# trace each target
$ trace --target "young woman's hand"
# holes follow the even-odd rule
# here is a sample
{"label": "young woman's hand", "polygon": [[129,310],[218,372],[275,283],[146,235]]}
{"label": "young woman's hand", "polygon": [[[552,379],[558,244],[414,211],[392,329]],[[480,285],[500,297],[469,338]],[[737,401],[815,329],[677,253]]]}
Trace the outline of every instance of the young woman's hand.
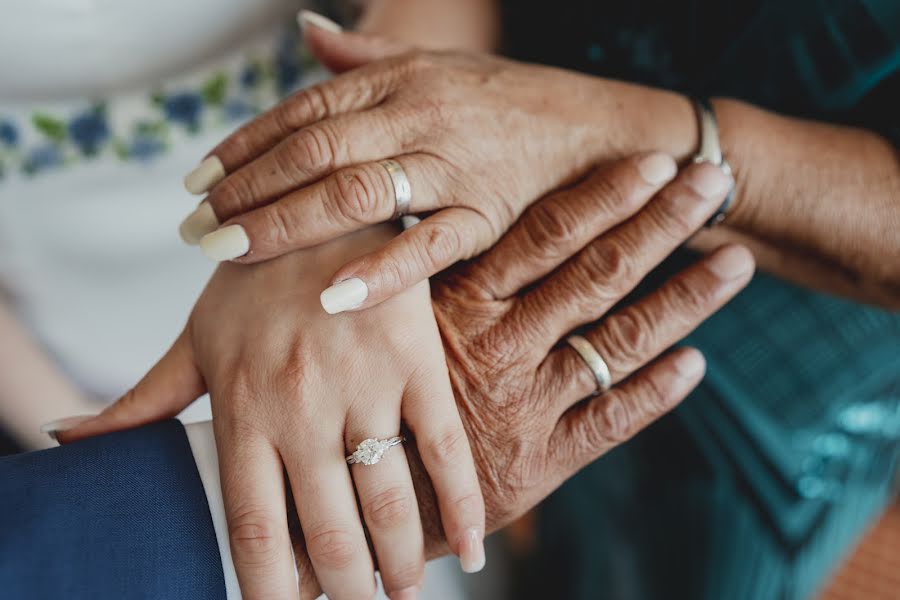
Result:
{"label": "young woman's hand", "polygon": [[417,445],[439,499],[443,526],[466,571],[478,570],[483,563],[484,507],[469,446],[454,400],[439,334],[433,315],[427,281],[419,284],[369,312],[331,316],[322,312],[317,293],[335,266],[389,241],[397,231],[387,224],[304,252],[293,253],[260,265],[221,264],[199,300],[185,330],[173,347],[134,389],[98,417],[62,436],[66,441],[173,416],[206,390],[210,393],[233,556],[244,597],[294,598],[298,594],[285,510],[285,480],[291,490],[315,574],[330,599],[370,598],[375,592],[374,569],[365,531],[371,539],[386,589],[393,596],[421,584],[424,564],[422,525],[403,445],[388,449],[378,465],[348,464],[344,459],[365,439],[406,435],[406,445]]}
{"label": "young woman's hand", "polygon": [[[389,158],[400,164],[411,185],[410,212],[427,216],[423,222],[376,251],[357,257],[332,274],[323,304],[332,312],[370,307],[462,259],[469,258],[490,247],[530,203],[550,191],[580,178],[595,164],[640,149],[661,149],[682,157],[693,148],[696,124],[690,102],[676,95],[555,69],[523,64],[486,55],[413,51],[391,57],[396,47],[355,33],[317,32],[318,51],[335,56],[335,45],[346,43],[343,66],[353,57],[361,66],[297,94],[225,139],[187,180],[191,190],[209,195],[182,228],[187,240],[199,241],[208,255],[216,259],[252,263],[315,244],[393,217],[396,207],[395,184],[382,162]],[[659,118],[677,122],[662,135],[654,135]],[[387,56],[384,60],[363,64],[367,57]]]}

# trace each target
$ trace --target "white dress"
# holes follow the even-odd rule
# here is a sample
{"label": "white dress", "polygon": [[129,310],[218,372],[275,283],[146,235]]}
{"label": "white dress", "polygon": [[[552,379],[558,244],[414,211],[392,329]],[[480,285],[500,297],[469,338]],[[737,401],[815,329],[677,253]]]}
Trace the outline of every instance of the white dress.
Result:
{"label": "white dress", "polygon": [[[135,383],[171,345],[215,265],[179,239],[178,224],[199,201],[182,190],[182,177],[230,130],[292,89],[322,78],[324,74],[301,52],[295,20],[298,2],[287,0],[0,0],[0,291],[10,299],[14,311],[63,370],[84,390],[101,401],[113,400]],[[198,425],[191,439],[211,505],[222,506],[208,426]],[[452,558],[428,565],[424,598],[452,599],[462,597]],[[182,421],[209,420],[209,401],[200,400],[182,414]],[[226,535],[221,510],[214,512],[218,533]],[[232,578],[228,578],[230,599],[240,597]]]}
{"label": "white dress", "polygon": [[[297,54],[296,2],[284,0],[205,0],[148,2],[139,0],[0,0],[0,275],[0,287],[11,298],[13,309],[69,376],[87,393],[103,401],[115,398],[134,384],[173,342],[214,265],[178,239],[178,223],[198,202],[182,189],[181,178],[203,155],[242,120],[277,101],[279,93],[322,75]],[[202,402],[189,409],[194,418],[210,417]]]}

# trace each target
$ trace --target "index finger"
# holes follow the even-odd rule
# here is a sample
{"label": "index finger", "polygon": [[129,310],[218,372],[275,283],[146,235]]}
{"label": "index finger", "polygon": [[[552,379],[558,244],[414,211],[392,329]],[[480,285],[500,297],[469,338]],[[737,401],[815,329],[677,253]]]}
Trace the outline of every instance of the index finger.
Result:
{"label": "index finger", "polygon": [[373,63],[325,82],[317,84],[297,92],[274,107],[238,129],[219,144],[184,179],[185,188],[192,194],[204,194],[237,169],[253,160],[299,129],[333,116],[374,106],[383,100],[394,87],[397,77],[397,70],[384,63]]}

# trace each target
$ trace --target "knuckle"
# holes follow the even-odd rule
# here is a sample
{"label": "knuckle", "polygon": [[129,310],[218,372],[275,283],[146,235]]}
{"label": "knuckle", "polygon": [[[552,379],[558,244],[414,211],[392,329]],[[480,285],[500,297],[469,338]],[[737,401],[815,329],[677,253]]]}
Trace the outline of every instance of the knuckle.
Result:
{"label": "knuckle", "polygon": [[594,256],[597,266],[597,275],[610,282],[614,285],[616,290],[624,292],[639,276],[636,263],[630,252],[622,244],[612,240],[608,240],[604,243],[598,244]]}
{"label": "knuckle", "polygon": [[[430,268],[437,267],[446,260],[460,256],[463,243],[459,232],[455,226],[449,223],[442,222],[428,223],[427,234],[422,240],[424,246],[421,250],[421,255],[429,262],[426,266]],[[421,223],[420,227],[426,223]]]}
{"label": "knuckle", "polygon": [[583,286],[582,296],[588,304],[594,305],[598,302],[615,302],[631,287],[636,275],[636,267],[634,261],[625,250],[622,245],[611,240],[606,240],[592,245],[580,256],[576,263],[582,272],[577,274],[578,285]]}
{"label": "knuckle", "polygon": [[463,495],[453,500],[452,505],[455,512],[460,515],[483,515],[483,498],[481,494],[476,492],[463,494]]}
{"label": "knuckle", "polygon": [[294,232],[298,230],[297,224],[294,217],[291,212],[279,203],[275,203],[261,211],[261,215],[263,222],[260,229],[271,244],[277,247],[283,247],[288,245],[292,239]]}
{"label": "knuckle", "polygon": [[641,389],[639,405],[644,408],[646,412],[654,416],[662,414],[666,412],[670,409],[674,399],[670,386],[664,386],[661,380],[656,377],[647,377]]}
{"label": "knuckle", "polygon": [[650,356],[654,354],[653,350],[656,346],[655,331],[651,324],[635,306],[611,316],[605,320],[598,332],[600,339],[600,344],[606,353],[606,360],[611,361],[610,366],[624,375],[637,369]]}
{"label": "knuckle", "polygon": [[330,104],[323,85],[316,85],[300,91],[289,102],[283,103],[283,118],[286,128],[293,129],[307,122],[321,120],[330,114]]}
{"label": "knuckle", "polygon": [[702,198],[694,191],[683,185],[664,188],[654,210],[647,211],[655,227],[670,239],[680,241],[695,231],[700,224],[696,222],[697,216],[697,211],[686,210],[685,207],[689,205],[698,205],[703,202]]}
{"label": "knuckle", "polygon": [[391,592],[418,585],[422,579],[424,572],[424,564],[420,561],[416,561],[393,567],[387,570],[382,569],[382,576],[385,581],[386,593],[387,591],[389,596]]}
{"label": "knuckle", "polygon": [[609,443],[616,445],[623,443],[631,437],[632,425],[631,416],[624,403],[612,398],[604,402],[598,403],[591,422],[594,426],[589,429],[589,443],[596,447],[604,443]]}
{"label": "knuckle", "polygon": [[558,257],[564,242],[575,236],[580,228],[578,219],[572,210],[568,209],[563,201],[547,200],[536,205],[532,210],[529,216],[523,223],[524,231],[530,242],[529,247],[537,254],[544,258],[553,259]]}
{"label": "knuckle", "polygon": [[246,564],[265,564],[274,559],[276,552],[281,540],[275,520],[267,511],[254,507],[249,507],[238,511],[229,521],[229,534],[237,559]]}
{"label": "knuckle", "polygon": [[255,146],[254,141],[255,136],[253,132],[252,123],[238,129],[229,139],[228,143],[234,151],[237,156],[251,156],[255,153],[254,150]]}
{"label": "knuckle", "polygon": [[333,179],[335,208],[344,220],[355,223],[367,223],[376,215],[380,206],[380,180],[368,169],[360,167],[354,167],[338,172]]}
{"label": "knuckle", "polygon": [[468,451],[468,440],[464,430],[460,428],[446,431],[426,441],[422,449],[423,458],[427,465],[432,465],[432,467],[443,468],[453,465],[459,457]]}
{"label": "knuckle", "polygon": [[337,143],[327,126],[319,125],[303,129],[299,131],[290,138],[290,153],[296,163],[303,166],[304,170],[316,172],[331,171],[336,161]]}
{"label": "knuckle", "polygon": [[693,281],[681,274],[670,281],[671,290],[668,311],[671,318],[676,319],[680,318],[685,321],[695,320],[701,315],[706,314],[715,302],[716,285],[704,285],[700,282]]}
{"label": "knuckle", "polygon": [[363,507],[367,522],[373,529],[392,529],[402,524],[409,519],[412,513],[412,505],[413,501],[408,490],[398,486],[389,488],[378,493],[364,503]]}
{"label": "knuckle", "polygon": [[306,536],[307,550],[313,562],[318,565],[333,569],[342,569],[350,565],[355,555],[355,548],[352,535],[344,529],[328,526],[314,529]]}
{"label": "knuckle", "polygon": [[253,206],[253,199],[257,197],[258,185],[252,177],[246,177],[241,169],[227,177],[217,185],[214,191],[215,200],[209,199],[219,208],[224,209],[219,216],[223,218],[231,214],[243,211]]}
{"label": "knuckle", "polygon": [[[604,208],[608,208],[610,212],[617,214],[623,212],[623,210],[633,206],[636,202],[636,194],[628,193],[632,191],[625,186],[623,181],[615,180],[610,176],[606,176],[593,179],[588,186],[586,192],[593,201]],[[615,175],[615,171],[612,171],[610,175]]]}

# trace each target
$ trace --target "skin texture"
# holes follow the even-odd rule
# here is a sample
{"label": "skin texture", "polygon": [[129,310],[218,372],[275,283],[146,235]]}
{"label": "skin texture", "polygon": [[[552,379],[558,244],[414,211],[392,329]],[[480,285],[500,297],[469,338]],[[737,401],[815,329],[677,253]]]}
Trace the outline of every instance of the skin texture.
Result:
{"label": "skin texture", "polygon": [[[224,226],[241,226],[249,239],[249,252],[236,260],[243,263],[259,262],[289,250],[306,247],[391,217],[395,207],[393,185],[379,160],[396,156],[408,176],[414,191],[410,211],[435,213],[378,251],[350,262],[332,276],[332,283],[355,277],[365,282],[370,293],[362,308],[371,306],[462,259],[467,259],[490,247],[534,199],[579,179],[601,158],[621,156],[627,140],[640,137],[640,125],[628,116],[631,98],[650,93],[663,110],[675,95],[598,79],[556,69],[527,65],[485,55],[412,52],[364,66],[300,93],[226,139],[212,153],[220,159],[229,175],[211,190],[206,200]],[[549,97],[546,89],[567,90]],[[691,111],[685,101],[674,110]],[[654,147],[664,150],[673,145],[662,142]]]}
{"label": "skin texture", "polygon": [[[135,389],[92,421],[58,435],[63,442],[139,424],[174,414],[206,386],[211,392],[232,546],[245,597],[291,597],[294,593],[288,541],[291,529],[304,584],[312,589],[338,565],[347,567],[366,542],[348,536],[350,520],[323,522],[309,516],[323,498],[350,484],[343,454],[358,441],[354,431],[371,431],[403,387],[403,398],[428,398],[422,418],[407,420],[411,441],[404,446],[416,491],[413,501],[398,504],[396,495],[373,493],[374,505],[360,492],[363,512],[379,563],[385,562],[376,533],[400,514],[421,520],[426,557],[459,548],[459,528],[446,518],[445,504],[469,509],[483,498],[488,527],[495,529],[528,509],[579,468],[632,435],[679,402],[702,377],[703,360],[695,350],[682,349],[652,361],[738,292],[752,276],[753,262],[747,250],[733,246],[719,250],[633,306],[607,314],[655,266],[700,227],[722,201],[728,181],[716,167],[692,166],[670,185],[648,183],[641,176],[645,155],[602,167],[578,185],[552,195],[530,209],[500,243],[483,256],[435,281],[432,313],[426,287],[419,285],[368,311],[329,317],[314,302],[321,280],[351,254],[372,250],[393,235],[392,226],[381,225],[356,235],[256,265],[222,264],[200,299],[183,337]],[[558,343],[572,330],[605,316],[603,323],[584,332],[608,362],[616,388],[602,396],[585,402],[597,385],[579,357]],[[452,486],[455,495],[444,494],[439,473],[464,466],[470,444],[481,489]],[[328,594],[336,598],[369,597],[371,561],[358,573],[341,579]],[[459,413],[445,413],[438,397],[442,381],[449,381]],[[280,456],[296,501],[296,514],[285,513]],[[398,569],[393,591],[416,581],[421,568]],[[360,472],[386,486],[384,473],[354,470],[358,490]],[[334,415],[346,415],[344,430],[329,427]],[[380,505],[383,519],[370,518]],[[408,537],[392,545],[406,549]],[[439,328],[446,357],[436,337]],[[354,430],[354,418],[366,424]]]}
{"label": "skin texture", "polygon": [[[521,207],[517,193],[528,195],[549,181],[563,182],[588,164],[649,148],[663,149],[682,161],[697,149],[696,116],[686,98],[652,89],[546,69],[538,69],[464,53],[409,52],[413,44],[357,33],[338,34],[312,28],[306,34],[307,44],[326,65],[338,71],[353,69],[330,103],[342,116],[319,110],[311,118],[293,121],[283,116],[261,118],[212,151],[235,168],[267,153],[246,139],[269,140],[268,151],[288,135],[331,128],[330,140],[352,140],[348,147],[358,146],[355,128],[379,131],[358,164],[390,156],[423,153],[431,159],[410,167],[428,175],[412,185],[429,209],[428,197],[438,197],[440,211],[432,217],[436,237],[454,240],[437,251],[427,245],[425,232],[399,240],[392,246],[343,267],[331,280],[356,276],[368,282],[373,290],[366,307],[461,257],[467,257],[495,238]],[[724,239],[749,243],[762,269],[797,283],[895,309],[900,308],[900,260],[900,237],[893,235],[900,223],[900,154],[888,140],[871,131],[788,118],[733,100],[718,98],[711,100],[719,118],[722,146],[736,174],[736,201],[723,229],[713,241],[699,239],[695,247],[704,249]],[[244,194],[245,207],[219,197],[231,193],[214,188],[209,198],[220,218],[247,225],[252,251],[238,260],[252,262],[309,243],[309,230],[292,224],[306,224],[338,214],[338,229],[359,226],[390,212],[390,181],[364,166],[347,172],[350,184],[317,191],[305,175],[294,179],[292,191],[262,192],[257,197],[270,206],[241,217],[235,213],[260,205]],[[518,170],[511,174],[508,167],[480,171],[452,152],[461,146],[492,168],[489,156],[515,156]],[[402,102],[392,89],[416,89],[417,81],[434,84],[420,91],[419,104]],[[280,165],[305,164],[302,150],[279,160]],[[362,107],[375,99],[398,110],[383,112]],[[395,79],[378,78],[399,65],[409,66]],[[501,82],[510,92],[491,98],[491,84]],[[531,141],[552,154],[551,158],[531,151]],[[567,145],[557,146],[558,139],[575,142],[576,156]],[[515,187],[493,195],[513,177]],[[272,121],[290,126],[279,135]],[[463,35],[456,47],[473,47]],[[556,127],[568,125],[568,131],[559,139]],[[379,63],[374,69],[369,62],[399,56]],[[455,102],[458,93],[471,102]],[[462,70],[474,76],[467,83]],[[337,159],[335,169],[347,166]]]}

